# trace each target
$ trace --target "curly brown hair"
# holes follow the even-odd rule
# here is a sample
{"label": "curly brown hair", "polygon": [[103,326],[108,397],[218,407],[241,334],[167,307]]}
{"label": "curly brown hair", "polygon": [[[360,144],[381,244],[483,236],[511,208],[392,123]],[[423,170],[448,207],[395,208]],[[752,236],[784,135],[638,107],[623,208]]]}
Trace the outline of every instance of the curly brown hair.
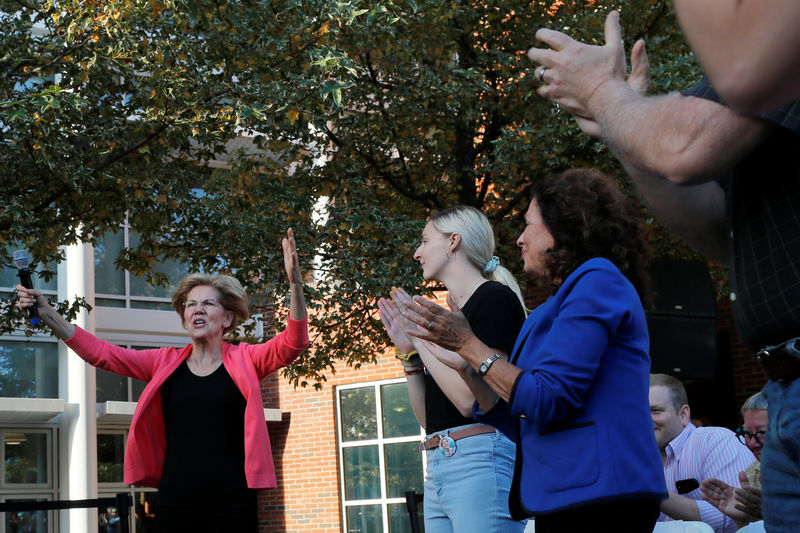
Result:
{"label": "curly brown hair", "polygon": [[556,176],[535,183],[532,187],[532,198],[536,200],[543,220],[553,237],[555,244],[546,254],[547,281],[555,288],[585,261],[595,257],[603,257],[612,262],[631,282],[644,300],[647,293],[649,278],[646,268],[649,255],[641,218],[626,197],[616,186],[612,178],[597,170],[578,168],[568,170]]}

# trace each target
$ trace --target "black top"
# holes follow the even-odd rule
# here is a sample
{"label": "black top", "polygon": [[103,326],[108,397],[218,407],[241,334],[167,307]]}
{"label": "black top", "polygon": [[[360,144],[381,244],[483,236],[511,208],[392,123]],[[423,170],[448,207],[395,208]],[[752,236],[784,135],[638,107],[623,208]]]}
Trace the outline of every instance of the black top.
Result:
{"label": "black top", "polygon": [[174,506],[200,506],[213,504],[215,508],[247,506],[255,501],[255,490],[248,489],[244,469],[244,417],[246,401],[223,365],[209,375],[201,377],[192,373],[185,360],[164,383],[161,389],[162,407],[165,422],[166,444],[165,462],[158,494],[158,504]]}
{"label": "black top", "polygon": [[[800,101],[796,101],[760,116],[776,126],[768,136],[718,181],[726,193],[731,249],[731,269],[730,274],[732,307],[738,332],[743,343],[754,351],[768,345],[777,344],[800,334],[800,206]],[[705,79],[701,83],[683,93],[721,103],[719,97]]]}
{"label": "black top", "polygon": [[[476,337],[489,347],[497,349],[510,356],[517,336],[526,318],[520,302],[515,293],[508,287],[496,281],[487,281],[478,287],[463,307],[462,310]],[[470,417],[464,417],[446,396],[430,374],[425,375],[425,401],[427,432],[431,433],[476,422]]]}

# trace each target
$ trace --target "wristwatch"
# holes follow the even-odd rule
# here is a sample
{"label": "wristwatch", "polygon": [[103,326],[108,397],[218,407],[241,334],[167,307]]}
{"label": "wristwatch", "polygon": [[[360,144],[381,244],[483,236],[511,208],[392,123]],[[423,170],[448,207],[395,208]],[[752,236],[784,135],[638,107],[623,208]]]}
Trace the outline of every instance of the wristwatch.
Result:
{"label": "wristwatch", "polygon": [[486,375],[493,363],[502,357],[496,353],[491,356],[481,363],[477,370],[479,375],[484,376]]}

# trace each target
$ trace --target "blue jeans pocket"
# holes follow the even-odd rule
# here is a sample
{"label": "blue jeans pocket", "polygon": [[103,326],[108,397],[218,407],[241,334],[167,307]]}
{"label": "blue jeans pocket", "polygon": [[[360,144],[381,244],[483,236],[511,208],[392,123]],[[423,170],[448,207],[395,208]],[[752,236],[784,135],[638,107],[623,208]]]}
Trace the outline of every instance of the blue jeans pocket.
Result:
{"label": "blue jeans pocket", "polygon": [[562,428],[556,431],[539,434],[534,452],[542,478],[537,480],[547,492],[558,492],[591,485],[599,479],[599,456],[595,422],[585,422]]}

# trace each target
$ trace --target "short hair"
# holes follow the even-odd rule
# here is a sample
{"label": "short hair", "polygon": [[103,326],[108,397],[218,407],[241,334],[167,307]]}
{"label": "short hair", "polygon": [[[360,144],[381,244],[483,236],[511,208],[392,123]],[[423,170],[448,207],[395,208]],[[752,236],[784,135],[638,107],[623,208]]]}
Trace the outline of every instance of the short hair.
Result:
{"label": "short hair", "polygon": [[231,311],[234,315],[234,320],[223,332],[228,333],[237,327],[239,321],[247,320],[249,313],[247,294],[239,281],[232,276],[221,274],[212,276],[200,273],[192,273],[182,279],[172,298],[172,306],[181,318],[181,323],[185,328],[184,309],[184,304],[189,293],[194,288],[200,286],[211,286],[220,293],[220,303],[224,309]]}
{"label": "short hair", "polygon": [[768,403],[766,395],[761,392],[752,395],[742,404],[741,411],[742,417],[746,411],[755,410],[768,410]]}
{"label": "short hair", "polygon": [[680,412],[681,407],[684,405],[688,405],[688,399],[685,388],[679,380],[672,376],[665,374],[650,374],[650,387],[658,386],[662,386],[667,388],[670,396],[670,400],[676,412]]}
{"label": "short hair", "polygon": [[641,217],[626,196],[620,191],[611,177],[596,169],[576,168],[534,183],[531,189],[532,198],[536,200],[543,220],[554,240],[554,246],[546,252],[547,281],[555,287],[586,261],[595,257],[603,257],[612,262],[634,286],[642,300],[646,300],[649,277],[646,268],[649,253]]}
{"label": "short hair", "polygon": [[492,227],[486,215],[474,207],[462,205],[445,209],[434,214],[430,217],[430,221],[439,232],[447,236],[457,232],[461,238],[460,248],[463,250],[471,264],[479,271],[484,278],[497,281],[509,287],[517,296],[523,309],[526,310],[521,290],[516,280],[509,270],[503,266],[498,264],[492,272],[487,272],[486,268],[493,256],[495,249],[495,239]]}

